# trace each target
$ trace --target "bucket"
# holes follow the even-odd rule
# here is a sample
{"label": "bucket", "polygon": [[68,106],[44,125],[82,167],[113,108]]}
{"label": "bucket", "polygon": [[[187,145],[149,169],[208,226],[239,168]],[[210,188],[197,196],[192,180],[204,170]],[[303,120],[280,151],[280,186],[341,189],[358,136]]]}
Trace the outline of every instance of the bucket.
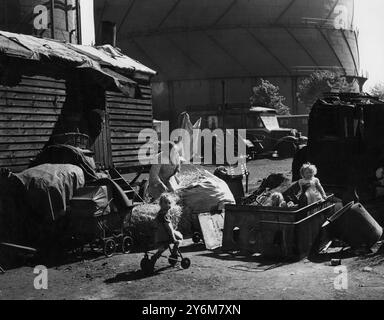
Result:
{"label": "bucket", "polygon": [[328,223],[327,229],[330,235],[349,244],[353,248],[358,248],[362,246],[371,247],[378,241],[379,241],[383,233],[383,229],[360,203],[354,204],[352,201],[328,219],[329,225]]}

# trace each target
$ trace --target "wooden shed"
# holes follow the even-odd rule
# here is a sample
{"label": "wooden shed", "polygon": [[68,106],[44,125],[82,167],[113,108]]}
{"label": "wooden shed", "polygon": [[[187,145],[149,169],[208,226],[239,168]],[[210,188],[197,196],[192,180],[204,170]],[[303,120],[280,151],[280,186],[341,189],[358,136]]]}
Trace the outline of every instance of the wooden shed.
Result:
{"label": "wooden shed", "polygon": [[139,167],[138,150],[141,145],[138,141],[138,134],[143,128],[152,128],[152,108],[151,79],[155,72],[136,61],[124,55],[117,49],[110,46],[91,47],[60,42],[0,31],[0,167],[7,167],[14,172],[23,171],[44,147],[54,142],[57,137],[69,136],[74,133],[80,133],[89,136],[88,148],[93,151],[96,164],[99,169],[117,168],[120,172],[135,171]]}

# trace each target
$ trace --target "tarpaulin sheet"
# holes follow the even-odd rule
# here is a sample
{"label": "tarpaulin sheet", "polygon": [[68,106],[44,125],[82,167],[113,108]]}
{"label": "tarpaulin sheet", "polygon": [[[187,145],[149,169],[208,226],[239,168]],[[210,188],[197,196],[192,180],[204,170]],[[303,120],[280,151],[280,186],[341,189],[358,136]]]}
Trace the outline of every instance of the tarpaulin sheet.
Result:
{"label": "tarpaulin sheet", "polygon": [[68,164],[43,164],[26,170],[13,176],[14,179],[18,179],[24,185],[27,204],[30,209],[30,213],[37,215],[40,221],[54,221],[61,216],[65,215],[69,202],[76,190],[84,186],[85,182],[83,171],[80,167]]}
{"label": "tarpaulin sheet", "polygon": [[[78,45],[42,38],[21,34],[0,31],[0,52],[3,54],[31,60],[39,61],[60,62],[70,64],[72,67],[86,69],[97,73],[103,78],[107,80],[124,94],[132,97],[138,84],[132,80],[128,81],[123,75],[117,76],[105,69],[105,67],[123,71],[125,75],[140,72],[152,76],[156,74],[155,71],[128,57],[123,54],[117,49],[109,45],[97,47]],[[100,80],[104,84],[105,82],[96,77],[96,80]]]}
{"label": "tarpaulin sheet", "polygon": [[32,162],[31,167],[47,163],[58,164],[70,164],[75,165],[79,167],[83,170],[85,179],[86,181],[90,181],[98,179],[95,169],[85,155],[83,150],[69,145],[56,144],[47,147],[40,152]]}

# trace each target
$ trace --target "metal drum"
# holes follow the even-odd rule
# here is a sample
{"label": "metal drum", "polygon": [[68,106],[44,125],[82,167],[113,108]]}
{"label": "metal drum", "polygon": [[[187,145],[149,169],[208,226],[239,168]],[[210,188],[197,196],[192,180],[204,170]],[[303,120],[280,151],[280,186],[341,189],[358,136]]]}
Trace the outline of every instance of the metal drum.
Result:
{"label": "metal drum", "polygon": [[355,203],[357,204],[350,203],[334,215],[329,220],[330,223],[328,229],[331,235],[347,243],[353,248],[358,248],[364,246],[370,248],[380,239],[383,233],[383,229],[360,203]]}

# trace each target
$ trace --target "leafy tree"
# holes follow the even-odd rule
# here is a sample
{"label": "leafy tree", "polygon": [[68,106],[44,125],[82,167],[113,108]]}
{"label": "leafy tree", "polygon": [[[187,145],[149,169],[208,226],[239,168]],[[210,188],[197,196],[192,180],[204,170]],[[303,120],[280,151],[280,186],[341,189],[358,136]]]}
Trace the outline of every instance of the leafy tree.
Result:
{"label": "leafy tree", "polygon": [[370,94],[373,96],[375,96],[383,100],[384,100],[384,82],[382,82],[377,84],[371,89]]}
{"label": "leafy tree", "polygon": [[250,102],[251,106],[256,106],[270,108],[275,109],[279,115],[289,115],[290,111],[289,107],[284,104],[285,98],[281,94],[280,96],[279,87],[274,85],[267,80],[261,79],[261,84],[253,88],[253,93],[250,98]]}
{"label": "leafy tree", "polygon": [[319,98],[326,92],[336,91],[341,92],[353,92],[353,84],[348,82],[345,77],[334,72],[327,70],[320,70],[316,71],[307,77],[302,80],[299,84],[298,89],[298,96],[301,102],[308,106],[313,105],[315,101]]}

